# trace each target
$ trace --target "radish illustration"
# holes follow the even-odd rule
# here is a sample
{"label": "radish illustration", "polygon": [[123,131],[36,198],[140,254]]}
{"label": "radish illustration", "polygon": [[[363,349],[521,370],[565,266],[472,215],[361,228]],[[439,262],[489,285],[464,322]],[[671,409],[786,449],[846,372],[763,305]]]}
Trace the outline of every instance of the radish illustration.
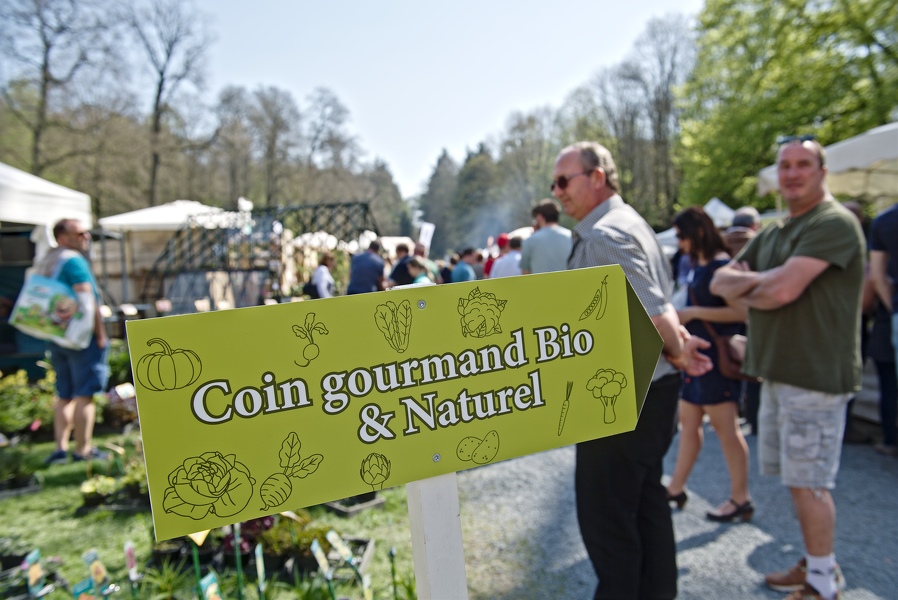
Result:
{"label": "radish illustration", "polygon": [[310,313],[306,316],[304,326],[295,325],[291,328],[296,336],[309,341],[303,350],[302,355],[303,362],[293,361],[298,366],[303,367],[307,366],[310,362],[319,356],[320,352],[320,348],[314,341],[313,333],[317,333],[323,335],[327,335],[328,331],[324,324],[315,321],[315,313]]}

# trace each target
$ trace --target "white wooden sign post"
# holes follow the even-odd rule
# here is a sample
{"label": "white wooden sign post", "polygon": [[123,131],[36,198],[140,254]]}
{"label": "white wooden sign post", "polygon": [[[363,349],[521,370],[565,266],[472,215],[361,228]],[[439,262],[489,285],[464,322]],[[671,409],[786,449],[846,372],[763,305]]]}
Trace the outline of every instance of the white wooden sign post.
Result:
{"label": "white wooden sign post", "polygon": [[464,555],[456,473],[454,472],[406,484],[417,593],[420,600],[467,600],[468,596],[466,580]]}

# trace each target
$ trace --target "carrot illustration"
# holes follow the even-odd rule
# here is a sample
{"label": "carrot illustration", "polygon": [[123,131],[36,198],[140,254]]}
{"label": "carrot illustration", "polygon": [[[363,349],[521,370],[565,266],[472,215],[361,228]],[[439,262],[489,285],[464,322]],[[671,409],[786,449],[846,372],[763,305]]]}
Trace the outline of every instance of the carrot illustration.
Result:
{"label": "carrot illustration", "polygon": [[569,399],[572,389],[573,381],[568,381],[566,388],[566,396],[561,408],[561,413],[559,423],[557,436],[561,436],[565,423],[570,404]]}

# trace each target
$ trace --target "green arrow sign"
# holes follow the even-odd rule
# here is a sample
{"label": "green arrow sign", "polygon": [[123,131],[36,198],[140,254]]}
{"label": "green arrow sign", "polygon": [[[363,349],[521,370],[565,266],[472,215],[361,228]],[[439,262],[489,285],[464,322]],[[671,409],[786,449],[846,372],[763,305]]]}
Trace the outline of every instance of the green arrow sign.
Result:
{"label": "green arrow sign", "polygon": [[162,539],[414,481],[634,429],[663,343],[621,270],[616,266],[435,286],[425,286],[355,296],[127,322],[127,326],[157,538]]}

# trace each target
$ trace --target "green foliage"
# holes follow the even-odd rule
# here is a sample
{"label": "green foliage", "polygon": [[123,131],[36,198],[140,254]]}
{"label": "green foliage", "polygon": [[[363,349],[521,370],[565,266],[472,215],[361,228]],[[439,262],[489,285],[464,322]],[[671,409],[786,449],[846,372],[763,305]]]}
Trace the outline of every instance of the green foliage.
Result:
{"label": "green foliage", "polygon": [[443,256],[449,249],[456,248],[458,243],[452,239],[451,221],[452,217],[452,206],[455,199],[458,185],[457,179],[459,167],[444,149],[428,182],[427,188],[418,203],[422,214],[422,220],[433,223],[437,226],[431,243],[431,257]]}
{"label": "green foliage", "polygon": [[146,570],[141,585],[141,596],[150,600],[167,600],[177,598],[181,595],[191,595],[193,588],[192,579],[192,571],[184,567],[183,561],[177,563],[165,561],[158,567],[151,567]]}
{"label": "green foliage", "polygon": [[459,250],[469,246],[479,248],[484,246],[489,235],[499,233],[504,223],[498,222],[496,213],[497,191],[502,181],[497,165],[486,146],[481,144],[476,152],[470,152],[458,174],[455,198],[450,208],[448,228],[454,249]]}
{"label": "green foliage", "polygon": [[329,552],[331,547],[325,536],[331,528],[312,522],[304,526],[288,518],[279,517],[274,526],[264,532],[257,538],[263,547],[263,552],[271,556],[289,557],[294,556],[312,556],[311,551],[312,542],[317,539],[325,553]]}
{"label": "green foliage", "polygon": [[398,574],[394,583],[396,587],[397,595],[398,600],[417,600],[416,583],[415,577],[413,572],[406,572]]}
{"label": "green foliage", "polygon": [[132,370],[128,346],[126,340],[114,338],[110,340],[109,353],[109,363],[110,371],[109,388],[126,382],[133,383]]}
{"label": "green foliage", "polygon": [[53,402],[55,391],[55,373],[51,368],[43,378],[33,384],[29,383],[27,373],[23,370],[5,376],[0,379],[0,432],[13,433],[22,431],[34,423],[40,422],[41,426],[52,427],[53,417]]}
{"label": "green foliage", "polygon": [[0,447],[0,481],[11,479],[21,484],[26,482],[39,469],[41,462],[28,447],[23,444],[22,443]]}
{"label": "green foliage", "polygon": [[680,91],[683,112],[681,145],[679,155],[685,178],[680,200],[683,205],[703,203],[715,195],[731,205],[755,203],[756,173],[775,159],[775,139],[780,135],[814,133],[824,145],[858,134],[875,125],[886,123],[898,104],[898,56],[893,49],[898,35],[898,6],[893,2],[839,0],[825,5],[800,1],[751,0],[737,3],[730,0],[709,0],[699,18],[698,60],[689,82]]}

